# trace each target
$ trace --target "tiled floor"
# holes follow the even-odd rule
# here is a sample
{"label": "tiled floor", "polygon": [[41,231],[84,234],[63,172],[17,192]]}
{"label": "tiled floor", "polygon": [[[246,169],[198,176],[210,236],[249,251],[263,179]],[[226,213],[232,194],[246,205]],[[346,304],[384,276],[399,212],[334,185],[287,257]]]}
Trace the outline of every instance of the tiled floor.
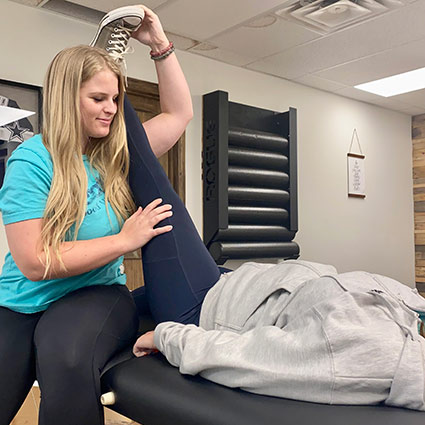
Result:
{"label": "tiled floor", "polygon": [[[40,398],[40,392],[38,387],[34,386],[31,391],[20,410],[16,416],[13,420],[10,425],[37,425],[38,411],[39,402]],[[105,425],[139,425],[139,424],[109,409],[105,408]]]}

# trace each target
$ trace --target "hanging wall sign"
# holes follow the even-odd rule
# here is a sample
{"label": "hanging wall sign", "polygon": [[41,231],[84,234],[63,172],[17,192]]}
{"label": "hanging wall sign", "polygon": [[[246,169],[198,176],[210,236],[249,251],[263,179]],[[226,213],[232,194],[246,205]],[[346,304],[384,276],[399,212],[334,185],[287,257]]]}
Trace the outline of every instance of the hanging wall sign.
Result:
{"label": "hanging wall sign", "polygon": [[[347,154],[347,162],[348,184],[348,196],[351,197],[365,198],[365,165],[364,167],[365,156],[362,152],[356,129],[354,129],[349,151]],[[352,145],[354,140],[355,137],[359,146],[360,154],[351,152]]]}

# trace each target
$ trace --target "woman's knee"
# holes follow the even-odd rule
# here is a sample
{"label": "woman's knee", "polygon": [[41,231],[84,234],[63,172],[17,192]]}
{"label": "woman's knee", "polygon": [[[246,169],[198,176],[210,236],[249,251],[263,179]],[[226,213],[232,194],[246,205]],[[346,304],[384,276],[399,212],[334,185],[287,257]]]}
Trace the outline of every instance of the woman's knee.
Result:
{"label": "woman's knee", "polygon": [[42,374],[42,369],[57,370],[59,374],[86,372],[91,368],[101,368],[108,359],[116,352],[133,342],[137,334],[138,322],[135,306],[131,296],[126,288],[117,286],[113,288],[93,288],[74,295],[65,300],[61,300],[57,305],[53,305],[45,313],[36,328],[34,338],[38,368]]}
{"label": "woman's knee", "polygon": [[77,331],[69,332],[69,330],[54,329],[54,324],[51,326],[43,326],[37,329],[35,333],[34,339],[36,350],[37,375],[40,380],[50,371],[49,375],[49,379],[56,377],[60,379],[68,375],[76,377],[80,373],[85,374],[90,369],[93,362],[93,348],[97,335],[90,328]]}

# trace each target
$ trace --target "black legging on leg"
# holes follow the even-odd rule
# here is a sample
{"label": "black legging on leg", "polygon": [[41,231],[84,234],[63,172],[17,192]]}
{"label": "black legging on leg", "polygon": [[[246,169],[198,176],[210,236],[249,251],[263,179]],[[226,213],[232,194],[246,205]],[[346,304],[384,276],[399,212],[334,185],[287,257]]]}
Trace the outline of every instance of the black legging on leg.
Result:
{"label": "black legging on leg", "polygon": [[16,414],[32,386],[35,379],[35,363],[33,341],[34,330],[42,313],[32,314],[29,315],[15,312],[6,308],[0,307],[0,417],[0,425],[8,425]]}
{"label": "black legging on leg", "polygon": [[2,387],[0,401],[0,425],[8,425],[16,413],[29,390],[36,376],[42,393],[39,418],[39,425],[104,425],[103,409],[100,403],[100,373],[106,362],[116,353],[133,343],[137,334],[138,324],[133,300],[127,288],[121,285],[95,286],[79,289],[54,302],[45,312],[32,315],[25,315],[0,308],[0,375]]}
{"label": "black legging on leg", "polygon": [[126,96],[124,107],[128,146],[130,154],[130,165],[129,180],[136,205],[144,207],[154,199],[159,198],[173,206],[173,216],[161,222],[158,226],[173,225],[172,231],[156,237],[143,247],[142,254],[145,287],[132,292],[139,310],[139,314],[144,315],[149,307],[155,322],[161,322],[169,320],[185,323],[198,324],[201,306],[206,293],[219,280],[220,273],[218,268],[202,241],[183,203],[174,190],[167,176],[152,150],[143,127],[135,111]]}

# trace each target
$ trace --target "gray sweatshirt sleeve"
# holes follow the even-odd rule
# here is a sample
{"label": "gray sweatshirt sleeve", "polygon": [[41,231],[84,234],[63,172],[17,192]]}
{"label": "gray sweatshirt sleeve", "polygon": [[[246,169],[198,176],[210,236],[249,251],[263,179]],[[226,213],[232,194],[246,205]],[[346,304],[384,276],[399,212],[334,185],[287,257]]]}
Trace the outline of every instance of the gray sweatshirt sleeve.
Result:
{"label": "gray sweatshirt sleeve", "polygon": [[286,392],[288,381],[295,376],[303,376],[302,380],[298,379],[297,389],[292,388],[290,396],[294,397],[294,391],[305,397],[305,393],[320,394],[320,400],[330,402],[329,384],[330,372],[330,363],[326,347],[317,350],[317,346],[309,350],[305,343],[301,345],[295,338],[300,337],[299,333],[288,333],[275,326],[267,326],[256,328],[242,334],[224,330],[205,330],[193,325],[184,325],[172,322],[165,322],[157,326],[154,334],[155,344],[171,364],[179,368],[181,373],[194,375],[199,374],[209,380],[230,387],[238,387],[254,393],[283,396],[290,395]]}

